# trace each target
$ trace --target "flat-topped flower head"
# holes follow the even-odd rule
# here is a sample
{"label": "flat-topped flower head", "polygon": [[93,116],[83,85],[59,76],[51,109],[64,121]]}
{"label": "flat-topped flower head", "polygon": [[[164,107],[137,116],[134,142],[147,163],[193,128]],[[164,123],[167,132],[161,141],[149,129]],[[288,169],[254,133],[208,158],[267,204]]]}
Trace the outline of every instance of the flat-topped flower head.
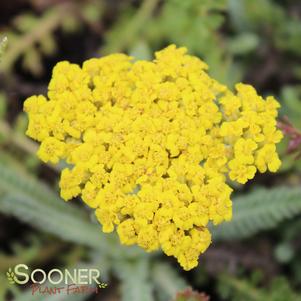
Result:
{"label": "flat-topped flower head", "polygon": [[225,182],[229,179],[243,184],[254,177],[257,172],[275,171],[281,166],[275,146],[283,136],[276,126],[278,103],[272,96],[265,99],[258,95],[253,87],[239,83],[234,93],[208,75],[206,64],[198,58],[187,54],[186,48],[173,45],[155,53],[155,59],[151,61],[135,60],[124,54],[115,54],[85,61],[82,67],[65,61],[55,65],[47,96],[32,96],[25,101],[24,108],[30,118],[27,135],[42,143],[37,155],[45,162],[57,163],[62,159],[72,166],[62,171],[60,185],[62,199],[68,200],[78,196],[89,206],[93,208],[104,232],[118,231],[121,243],[128,245],[137,244],[148,252],[160,248],[169,256],[174,256],[186,271],[198,265],[198,256],[207,249],[212,241],[208,226],[209,221],[216,225],[232,218],[231,187]]}

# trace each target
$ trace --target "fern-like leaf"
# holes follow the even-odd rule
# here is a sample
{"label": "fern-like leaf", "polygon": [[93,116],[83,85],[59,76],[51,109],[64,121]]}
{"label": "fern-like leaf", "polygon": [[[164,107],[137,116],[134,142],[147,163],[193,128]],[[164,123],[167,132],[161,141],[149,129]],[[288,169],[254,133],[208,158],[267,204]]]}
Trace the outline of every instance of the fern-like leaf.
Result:
{"label": "fern-like leaf", "polygon": [[146,256],[142,256],[130,261],[131,260],[125,260],[115,261],[114,268],[116,276],[120,278],[121,282],[121,293],[122,301],[153,301],[153,289],[152,284],[150,280],[150,263]]}
{"label": "fern-like leaf", "polygon": [[80,209],[66,203],[55,195],[50,189],[40,182],[19,170],[14,170],[12,166],[6,166],[0,162],[0,190],[2,193],[0,200],[0,211],[6,214],[10,214],[31,225],[39,229],[57,236],[65,240],[82,244],[95,248],[100,249],[105,252],[110,253],[108,242],[105,237],[101,233],[100,227],[92,223]]}
{"label": "fern-like leaf", "polygon": [[183,290],[188,287],[187,283],[177,272],[172,266],[166,263],[161,262],[154,264],[152,271],[152,276],[155,287],[158,293],[161,300],[173,300],[178,292]]}
{"label": "fern-like leaf", "polygon": [[235,198],[233,202],[233,218],[231,222],[225,223],[217,227],[212,228],[213,236],[213,240],[229,240],[247,238],[261,231],[273,228],[283,221],[292,218],[301,213],[301,188],[277,187],[279,188],[268,189],[258,188],[246,195]]}
{"label": "fern-like leaf", "polygon": [[[0,211],[4,213],[13,215],[24,222],[28,223],[39,229],[57,236],[64,240],[86,245],[94,248],[107,249],[100,228],[88,221],[78,218],[71,214],[73,210],[69,210],[68,205],[62,211],[58,211],[55,206],[48,206],[44,203],[27,195],[23,195],[16,193],[11,193],[3,196],[0,200]],[[110,250],[103,250],[108,252]]]}

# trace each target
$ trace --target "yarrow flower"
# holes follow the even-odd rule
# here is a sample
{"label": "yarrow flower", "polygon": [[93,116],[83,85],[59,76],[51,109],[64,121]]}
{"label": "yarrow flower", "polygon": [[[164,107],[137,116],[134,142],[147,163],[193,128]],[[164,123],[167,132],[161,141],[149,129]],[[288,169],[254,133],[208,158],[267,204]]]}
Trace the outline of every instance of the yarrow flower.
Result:
{"label": "yarrow flower", "polygon": [[210,221],[215,225],[231,220],[232,215],[231,188],[227,183],[229,179],[243,184],[254,177],[256,172],[277,171],[281,164],[276,151],[276,144],[282,139],[282,133],[276,127],[277,110],[280,105],[271,95],[265,99],[258,95],[253,87],[240,83],[235,86],[236,93],[207,75],[207,65],[197,57],[186,54],[187,50],[172,45],[156,53],[153,61],[137,60],[124,54],[113,54],[98,59],[94,58],[84,62],[82,67],[65,61],[59,63],[54,67],[47,98],[41,95],[29,97],[23,105],[29,117],[27,135],[41,143],[38,154],[42,161],[56,163],[63,159],[73,167],[63,169],[61,174],[60,187],[62,199],[68,200],[78,196],[89,206],[93,208],[104,232],[111,232],[116,229],[122,244],[128,245],[137,244],[148,252],[160,248],[169,256],[174,256],[186,271],[198,265],[198,256],[207,249],[211,242],[211,236],[207,226]]}

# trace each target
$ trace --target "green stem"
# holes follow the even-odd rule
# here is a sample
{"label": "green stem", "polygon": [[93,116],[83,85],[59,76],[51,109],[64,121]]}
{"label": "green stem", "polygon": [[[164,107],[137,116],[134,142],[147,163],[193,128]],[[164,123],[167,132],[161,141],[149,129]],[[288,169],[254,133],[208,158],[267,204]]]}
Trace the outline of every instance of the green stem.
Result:
{"label": "green stem", "polygon": [[126,48],[143,27],[143,25],[152,15],[159,1],[160,0],[145,0],[136,14],[123,30],[120,33],[119,37],[114,40],[111,44],[104,48],[104,52],[106,53],[119,52]]}

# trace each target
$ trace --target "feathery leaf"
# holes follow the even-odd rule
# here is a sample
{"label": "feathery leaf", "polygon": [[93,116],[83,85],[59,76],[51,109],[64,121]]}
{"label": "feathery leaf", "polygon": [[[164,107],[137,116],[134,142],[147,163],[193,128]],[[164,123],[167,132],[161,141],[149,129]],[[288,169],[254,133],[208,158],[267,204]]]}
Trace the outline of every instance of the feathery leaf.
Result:
{"label": "feathery leaf", "polygon": [[286,187],[277,187],[279,188],[268,189],[258,188],[246,195],[235,198],[233,202],[233,218],[231,222],[225,223],[217,227],[212,228],[213,238],[214,241],[221,240],[231,240],[249,237],[261,231],[273,228],[283,221],[291,218],[301,213],[301,188],[299,187],[294,188]]}

